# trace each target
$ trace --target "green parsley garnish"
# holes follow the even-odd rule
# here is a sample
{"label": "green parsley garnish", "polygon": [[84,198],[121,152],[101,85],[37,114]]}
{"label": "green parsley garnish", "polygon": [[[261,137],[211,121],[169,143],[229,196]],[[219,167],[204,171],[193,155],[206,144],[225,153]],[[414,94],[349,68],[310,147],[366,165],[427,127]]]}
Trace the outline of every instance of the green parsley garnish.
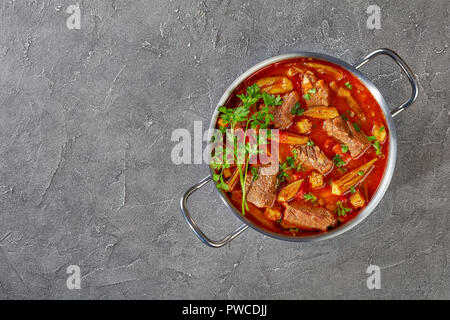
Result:
{"label": "green parsley garnish", "polygon": [[337,167],[341,167],[345,165],[345,163],[342,159],[338,154],[336,154],[333,159],[333,161]]}
{"label": "green parsley garnish", "polygon": [[286,157],[286,162],[289,167],[293,168],[294,166],[294,162],[295,162],[294,158],[290,157]]}
{"label": "green parsley garnish", "polygon": [[281,105],[283,102],[280,96],[271,95],[265,92],[264,91],[262,97],[266,106],[274,106]]}
{"label": "green parsley garnish", "polygon": [[350,191],[353,195],[356,191],[354,186],[353,186],[350,187]]}
{"label": "green parsley garnish", "polygon": [[303,165],[303,163],[301,160],[296,168],[297,173],[299,171],[304,171],[302,172],[306,171],[306,169]]}
{"label": "green parsley garnish", "polygon": [[307,169],[303,167],[303,164],[301,160],[297,166],[296,167],[295,163],[297,159],[297,150],[295,149],[292,150],[293,157],[288,156],[287,158],[286,156],[286,161],[282,166],[283,170],[287,168],[290,168],[296,170],[297,172],[301,170],[304,171]]}
{"label": "green parsley garnish", "polygon": [[345,84],[346,87],[351,90],[352,88],[352,86],[348,80]]}
{"label": "green parsley garnish", "polygon": [[[274,117],[270,112],[270,106],[274,106],[282,104],[280,96],[276,96],[261,92],[260,87],[255,84],[247,87],[245,93],[236,96],[241,100],[242,104],[235,108],[228,108],[222,105],[219,109],[220,114],[219,116],[223,121],[222,125],[227,127],[226,135],[229,135],[234,143],[234,148],[227,148],[225,149],[221,146],[214,148],[211,161],[211,167],[217,171],[213,176],[214,181],[217,182],[216,187],[225,190],[229,190],[228,185],[224,182],[223,173],[224,169],[229,168],[231,158],[237,165],[242,193],[242,208],[241,213],[245,216],[245,211],[248,207],[246,197],[246,183],[249,170],[255,180],[255,171],[249,168],[249,159],[258,153],[258,146],[261,142],[257,141],[256,145],[246,141],[242,142],[238,141],[238,137],[233,133],[236,127],[239,122],[244,122],[244,136],[246,135],[249,128],[254,128],[259,127],[263,129],[267,129]],[[264,102],[264,106],[257,112],[250,114],[250,108],[257,103],[262,98]]]}
{"label": "green parsley garnish", "polygon": [[341,146],[341,151],[344,153],[348,152],[349,149],[347,145],[343,144]]}
{"label": "green parsley garnish", "polygon": [[377,140],[371,145],[375,148],[375,152],[377,156],[381,156],[383,155],[382,151],[382,147],[379,141]]}
{"label": "green parsley garnish", "polygon": [[335,212],[340,216],[344,216],[349,212],[351,211],[351,208],[348,208],[344,207],[341,201],[337,201],[339,202],[336,202],[337,208],[336,207]]}
{"label": "green parsley garnish", "polygon": [[364,174],[364,172],[365,171],[362,170],[358,171],[358,175],[361,176],[365,175]]}
{"label": "green parsley garnish", "polygon": [[257,167],[251,167],[251,169],[250,169],[253,179],[252,177],[252,181],[255,181],[259,176]]}
{"label": "green parsley garnish", "polygon": [[303,195],[303,198],[307,201],[311,201],[311,203],[313,203],[317,201],[317,197],[312,194],[311,193],[311,192],[308,193]]}
{"label": "green parsley garnish", "polygon": [[281,164],[283,165],[279,165],[279,169],[278,180],[280,183],[285,181],[286,178],[290,176],[284,171],[287,169],[287,164],[285,163]]}
{"label": "green parsley garnish", "polygon": [[309,141],[305,144],[308,146],[314,146],[314,142],[311,140],[307,140]]}
{"label": "green parsley garnish", "polygon": [[305,95],[303,96],[305,100],[310,100],[311,96],[309,93],[305,93],[307,94],[303,94]]}
{"label": "green parsley garnish", "polygon": [[300,104],[298,101],[291,109],[291,114],[301,116],[303,114],[304,110],[305,109],[302,109]]}
{"label": "green parsley garnish", "polygon": [[353,126],[357,132],[360,132],[361,131],[358,125],[359,124],[353,123]]}
{"label": "green parsley garnish", "polygon": [[313,89],[309,89],[308,92],[308,93],[313,94],[315,94],[317,92],[316,88],[311,88]]}

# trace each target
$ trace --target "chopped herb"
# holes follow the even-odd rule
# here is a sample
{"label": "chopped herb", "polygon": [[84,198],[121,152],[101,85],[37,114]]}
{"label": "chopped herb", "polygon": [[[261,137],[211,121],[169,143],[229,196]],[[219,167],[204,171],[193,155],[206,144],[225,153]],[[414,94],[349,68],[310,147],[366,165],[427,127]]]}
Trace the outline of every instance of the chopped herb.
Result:
{"label": "chopped herb", "polygon": [[376,141],[371,145],[375,148],[375,152],[377,156],[383,156],[382,149],[382,147],[379,141],[378,140]]}
{"label": "chopped herb", "polygon": [[341,167],[345,165],[345,163],[342,159],[338,154],[336,154],[333,159],[333,161],[337,167]]}
{"label": "chopped herb", "polygon": [[342,116],[343,120],[347,121],[348,119],[348,117],[344,114],[342,114]]}
{"label": "chopped herb", "polygon": [[279,165],[279,169],[278,180],[280,183],[285,181],[286,177],[290,177],[289,176],[285,171],[287,168],[287,164],[285,163],[281,164],[283,165]]}
{"label": "chopped herb", "polygon": [[357,132],[360,132],[361,131],[358,125],[359,124],[353,123],[353,126]]}
{"label": "chopped herb", "polygon": [[347,145],[343,144],[341,146],[341,151],[344,153],[348,152],[349,149]]}
{"label": "chopped herb", "polygon": [[294,166],[294,162],[295,162],[294,158],[290,157],[286,157],[286,162],[289,167],[293,168]]}
{"label": "chopped herb", "polygon": [[352,88],[352,86],[348,80],[345,84],[346,87],[351,90]]}
{"label": "chopped herb", "polygon": [[311,89],[310,90],[309,88],[308,93],[313,94],[315,94],[317,90],[315,89],[317,88],[313,88]]}
{"label": "chopped herb", "polygon": [[350,191],[353,195],[356,191],[354,186],[353,186],[350,187]]}
{"label": "chopped herb", "polygon": [[251,167],[251,171],[250,169],[253,178],[252,179],[254,182],[259,176],[257,167]]}
{"label": "chopped herb", "polygon": [[378,130],[378,134],[379,134],[385,130],[385,127],[383,126]]}
{"label": "chopped herb", "polygon": [[309,141],[305,144],[308,146],[314,146],[314,142],[311,140],[307,140]]}
{"label": "chopped herb", "polygon": [[336,207],[335,212],[340,216],[346,216],[347,213],[351,211],[351,208],[348,208],[344,207],[341,201],[337,201],[339,202],[336,202],[337,208]]}
{"label": "chopped herb", "polygon": [[304,110],[305,109],[301,109],[301,106],[299,102],[297,102],[291,109],[291,114],[301,116],[303,114]]}
{"label": "chopped herb", "polygon": [[293,232],[294,233],[299,232],[299,228],[291,228],[290,227],[289,232]]}
{"label": "chopped herb", "polygon": [[377,138],[374,136],[367,136],[367,138],[369,141],[373,141]]}
{"label": "chopped herb", "polygon": [[307,169],[303,167],[303,164],[301,160],[297,166],[296,167],[295,163],[297,159],[297,150],[295,149],[292,150],[293,156],[293,157],[288,156],[287,158],[286,156],[286,161],[283,165],[283,170],[287,168],[288,167],[297,171],[297,172],[301,170],[304,171]]}
{"label": "chopped herb", "polygon": [[306,100],[310,100],[311,96],[308,92],[307,94],[304,94],[304,99]]}
{"label": "chopped herb", "polygon": [[311,192],[308,193],[303,195],[303,198],[307,201],[311,201],[311,203],[313,203],[317,201],[317,197],[312,194],[311,193]]}
{"label": "chopped herb", "polygon": [[362,170],[358,171],[358,175],[361,176],[365,175],[364,174],[364,172],[365,171]]}
{"label": "chopped herb", "polygon": [[297,172],[301,170],[301,171],[305,172],[303,171],[306,171],[306,169],[303,165],[303,163],[301,160],[296,169]]}

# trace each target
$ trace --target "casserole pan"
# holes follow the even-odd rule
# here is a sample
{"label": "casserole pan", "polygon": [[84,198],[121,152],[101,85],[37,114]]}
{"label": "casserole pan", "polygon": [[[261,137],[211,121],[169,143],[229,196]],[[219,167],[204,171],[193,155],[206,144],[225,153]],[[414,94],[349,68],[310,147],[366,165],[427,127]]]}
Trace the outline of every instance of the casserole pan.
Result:
{"label": "casserole pan", "polygon": [[[226,245],[249,227],[251,227],[265,235],[281,240],[303,242],[329,239],[341,234],[353,228],[366,218],[376,207],[381,200],[389,185],[393,175],[397,154],[397,140],[395,126],[393,118],[411,105],[416,99],[418,95],[418,83],[412,71],[398,54],[389,49],[381,48],[370,53],[353,66],[337,58],[325,54],[309,52],[298,52],[280,55],[265,60],[252,67],[242,74],[230,85],[221,98],[212,117],[209,128],[214,130],[219,113],[218,108],[225,103],[238,85],[258,70],[274,63],[295,58],[313,58],[333,63],[347,70],[362,82],[375,98],[381,108],[388,127],[390,143],[386,169],[377,190],[368,204],[356,217],[344,224],[328,232],[302,236],[294,236],[276,233],[265,229],[243,216],[239,209],[235,207],[221,190],[215,188],[219,196],[228,208],[232,212],[244,223],[222,240],[212,240],[204,234],[192,218],[187,206],[188,197],[212,180],[213,170],[210,166],[211,173],[186,191],[180,199],[180,207],[184,218],[192,230],[202,242],[211,247],[217,248]],[[385,55],[393,59],[400,67],[408,79],[412,89],[410,98],[406,101],[391,111],[380,92],[375,86],[359,69],[368,62],[379,55]],[[211,136],[207,141],[211,141]]]}

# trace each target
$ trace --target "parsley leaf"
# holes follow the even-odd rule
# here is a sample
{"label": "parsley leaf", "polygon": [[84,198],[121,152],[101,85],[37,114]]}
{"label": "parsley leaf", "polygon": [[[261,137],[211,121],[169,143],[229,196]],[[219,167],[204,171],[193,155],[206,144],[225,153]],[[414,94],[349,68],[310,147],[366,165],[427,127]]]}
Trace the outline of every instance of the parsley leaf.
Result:
{"label": "parsley leaf", "polygon": [[250,111],[249,108],[246,108],[245,104],[241,106],[236,108],[233,113],[233,121],[236,122],[240,122],[246,120],[247,117]]}
{"label": "parsley leaf", "polygon": [[287,167],[287,164],[285,163],[281,164],[283,165],[279,165],[279,169],[278,180],[280,183],[285,181],[286,177],[290,177],[289,176],[285,171]]}
{"label": "parsley leaf", "polygon": [[311,201],[311,203],[313,203],[317,201],[317,197],[315,196],[310,192],[308,193],[303,195],[303,198],[307,201]]}
{"label": "parsley leaf", "polygon": [[377,140],[371,145],[375,148],[375,152],[377,156],[381,156],[383,155],[382,151],[382,147],[379,141]]}
{"label": "parsley leaf", "polygon": [[363,176],[364,174],[364,172],[365,171],[361,170],[357,172],[359,176]]}
{"label": "parsley leaf", "polygon": [[308,146],[312,146],[310,147],[314,146],[314,141],[310,140],[307,140],[309,141],[305,144]]}
{"label": "parsley leaf", "polygon": [[301,170],[301,171],[305,172],[303,171],[306,171],[306,169],[303,165],[303,163],[304,162],[300,161],[296,169],[297,172]]}
{"label": "parsley leaf", "polygon": [[348,152],[349,149],[347,145],[343,144],[341,146],[341,151],[344,153]]}
{"label": "parsley leaf", "polygon": [[266,106],[274,106],[281,105],[283,102],[280,96],[271,95],[265,92],[264,91],[262,97]]}
{"label": "parsley leaf", "polygon": [[286,157],[286,162],[288,166],[289,164],[289,167],[293,168],[294,166],[294,162],[295,162],[294,158],[290,157]]}
{"label": "parsley leaf", "polygon": [[360,132],[361,131],[358,125],[359,124],[353,123],[353,126],[357,132]]}
{"label": "parsley leaf", "polygon": [[259,176],[257,167],[251,167],[251,169],[250,169],[253,179],[252,177],[252,181],[255,181]]}
{"label": "parsley leaf", "polygon": [[297,102],[291,109],[291,114],[301,116],[303,114],[304,110],[305,109],[301,109],[301,106],[299,102]]}
{"label": "parsley leaf", "polygon": [[307,94],[303,94],[305,95],[303,96],[305,100],[310,100],[311,96],[308,92]]}
{"label": "parsley leaf", "polygon": [[347,213],[351,211],[351,208],[348,208],[344,207],[341,201],[337,201],[339,202],[336,202],[337,208],[336,207],[335,212],[340,216],[346,216]]}
{"label": "parsley leaf", "polygon": [[352,88],[352,86],[348,80],[345,84],[346,87],[351,90]]}
{"label": "parsley leaf", "polygon": [[336,154],[333,159],[333,161],[337,167],[341,167],[345,165],[345,163],[342,159],[338,154]]}
{"label": "parsley leaf", "polygon": [[252,85],[247,87],[246,90],[246,91],[248,95],[248,96],[253,97],[257,95],[260,91],[260,88],[256,83]]}

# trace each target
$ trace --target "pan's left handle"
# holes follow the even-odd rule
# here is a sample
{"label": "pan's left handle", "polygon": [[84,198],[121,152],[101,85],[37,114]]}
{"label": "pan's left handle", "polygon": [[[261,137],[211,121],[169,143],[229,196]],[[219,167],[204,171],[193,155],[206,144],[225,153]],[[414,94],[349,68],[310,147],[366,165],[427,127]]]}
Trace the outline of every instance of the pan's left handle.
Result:
{"label": "pan's left handle", "polygon": [[397,53],[392,50],[385,48],[380,48],[370,53],[354,65],[357,70],[368,62],[373,58],[379,55],[386,55],[393,59],[400,67],[408,79],[410,83],[412,89],[410,98],[399,106],[394,109],[391,113],[393,118],[394,117],[414,103],[417,98],[419,89],[417,80],[412,71],[406,63]]}
{"label": "pan's left handle", "polygon": [[185,219],[189,226],[192,230],[202,242],[211,247],[215,248],[219,248],[229,243],[230,242],[248,228],[248,225],[243,224],[234,231],[221,240],[215,241],[210,239],[203,233],[195,222],[192,218],[187,208],[187,201],[190,196],[196,191],[205,185],[212,180],[211,174],[203,179],[198,183],[186,191],[182,197],[180,201],[180,205],[181,211]]}

